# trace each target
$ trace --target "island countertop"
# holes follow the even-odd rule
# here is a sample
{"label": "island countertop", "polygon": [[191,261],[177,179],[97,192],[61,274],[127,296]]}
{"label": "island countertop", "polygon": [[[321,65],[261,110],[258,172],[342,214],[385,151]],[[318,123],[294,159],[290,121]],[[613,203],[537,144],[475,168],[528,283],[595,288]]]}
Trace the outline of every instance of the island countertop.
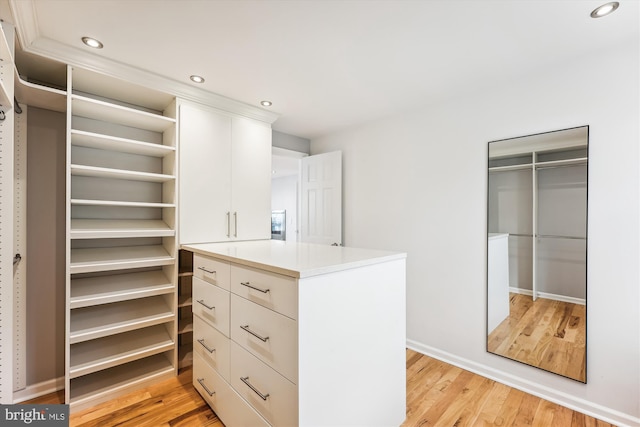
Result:
{"label": "island countertop", "polygon": [[254,241],[189,244],[182,244],[181,248],[199,254],[251,267],[258,268],[296,278],[302,278],[325,274],[405,258],[407,253],[365,249],[273,240],[259,240]]}

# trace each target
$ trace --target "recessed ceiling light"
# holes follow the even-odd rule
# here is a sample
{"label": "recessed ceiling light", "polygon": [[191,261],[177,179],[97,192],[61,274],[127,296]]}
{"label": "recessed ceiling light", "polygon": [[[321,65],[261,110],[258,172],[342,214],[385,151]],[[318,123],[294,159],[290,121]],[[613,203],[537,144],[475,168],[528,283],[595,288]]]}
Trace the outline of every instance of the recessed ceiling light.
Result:
{"label": "recessed ceiling light", "polygon": [[267,100],[264,100],[260,102],[261,105],[265,107],[267,107],[272,106],[272,102]]}
{"label": "recessed ceiling light", "polygon": [[198,75],[191,75],[190,78],[193,82],[198,83],[204,83],[205,79],[202,77]]}
{"label": "recessed ceiling light", "polygon": [[84,44],[90,47],[94,48],[99,49],[103,48],[103,44],[98,40],[90,37],[82,37],[82,40]]}
{"label": "recessed ceiling light", "polygon": [[590,17],[595,18],[603,17],[615,11],[619,6],[619,2],[611,2],[600,6],[592,11]]}

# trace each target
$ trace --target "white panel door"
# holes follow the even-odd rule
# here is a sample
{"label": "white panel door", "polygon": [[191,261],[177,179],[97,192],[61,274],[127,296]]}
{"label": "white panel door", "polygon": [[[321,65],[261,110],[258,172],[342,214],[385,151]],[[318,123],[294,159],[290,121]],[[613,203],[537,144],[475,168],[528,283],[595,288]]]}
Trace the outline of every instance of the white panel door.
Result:
{"label": "white panel door", "polygon": [[342,156],[340,151],[336,151],[302,158],[301,164],[301,241],[312,243],[342,245]]}
{"label": "white panel door", "polygon": [[244,240],[271,239],[271,129],[269,125],[250,119],[234,117],[232,122],[231,175],[232,188],[231,197],[231,239]]}
{"label": "white panel door", "polygon": [[179,237],[180,243],[198,243],[227,240],[232,228],[230,203],[231,199],[231,117],[208,109],[187,104],[180,104],[179,121],[179,154],[180,171],[179,214],[180,220]]}

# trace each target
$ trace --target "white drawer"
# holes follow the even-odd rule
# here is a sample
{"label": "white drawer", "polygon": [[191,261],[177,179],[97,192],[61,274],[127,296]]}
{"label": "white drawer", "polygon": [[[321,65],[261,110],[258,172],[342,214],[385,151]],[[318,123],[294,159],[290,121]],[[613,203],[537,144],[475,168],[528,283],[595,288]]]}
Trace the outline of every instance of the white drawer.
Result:
{"label": "white drawer", "polygon": [[212,326],[205,322],[197,316],[193,316],[193,352],[199,355],[226,380],[229,381],[229,339]]}
{"label": "white drawer", "polygon": [[227,427],[269,427],[269,424],[246,402],[211,367],[206,364],[197,353],[193,360],[193,384],[195,388],[201,395]]}
{"label": "white drawer", "polygon": [[236,391],[271,424],[275,426],[298,426],[297,386],[262,362],[232,341],[231,346],[231,384]]}
{"label": "white drawer", "polygon": [[219,286],[224,289],[230,290],[230,264],[226,262],[203,256],[198,254],[194,254],[193,268],[194,270],[194,276],[212,284]]}
{"label": "white drawer", "polygon": [[278,312],[293,319],[297,319],[297,301],[298,295],[297,280],[294,278],[264,271],[236,265],[231,265],[231,291],[236,294],[263,306]]}
{"label": "white drawer", "polygon": [[229,308],[230,303],[229,298],[230,294],[229,292],[214,285],[208,283],[196,277],[193,277],[192,285],[192,309],[193,313],[217,329],[225,335],[229,336]]}
{"label": "white drawer", "polygon": [[293,382],[297,384],[298,371],[297,348],[297,322],[287,317],[244,299],[231,293],[231,338],[254,355]]}

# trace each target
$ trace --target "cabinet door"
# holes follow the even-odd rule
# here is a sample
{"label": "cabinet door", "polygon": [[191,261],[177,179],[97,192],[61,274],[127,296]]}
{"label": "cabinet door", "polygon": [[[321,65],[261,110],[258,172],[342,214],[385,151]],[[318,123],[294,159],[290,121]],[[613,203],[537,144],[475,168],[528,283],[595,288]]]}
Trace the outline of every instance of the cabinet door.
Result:
{"label": "cabinet door", "polygon": [[233,186],[231,198],[232,212],[232,238],[240,240],[271,239],[271,128],[266,124],[249,119],[234,117],[232,123],[232,177],[231,181]]}
{"label": "cabinet door", "polygon": [[180,105],[179,130],[180,181],[179,204],[180,227],[179,231],[180,243],[197,243],[228,240],[232,220],[230,207],[231,195],[231,117],[209,110],[186,104]]}

